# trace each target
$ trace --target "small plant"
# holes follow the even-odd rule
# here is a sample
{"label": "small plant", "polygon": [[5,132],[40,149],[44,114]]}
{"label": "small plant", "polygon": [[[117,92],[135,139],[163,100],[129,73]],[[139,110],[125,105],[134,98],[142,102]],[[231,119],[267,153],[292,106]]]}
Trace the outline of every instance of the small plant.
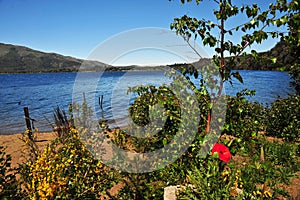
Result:
{"label": "small plant", "polygon": [[53,127],[53,131],[56,133],[57,137],[61,139],[61,140],[63,143],[66,138],[68,133],[69,133],[71,126],[67,116],[64,110],[61,110],[58,106],[54,111],[54,119],[55,127]]}
{"label": "small plant", "polygon": [[[231,156],[230,152],[227,147],[222,144],[215,144],[212,149],[212,155],[207,156],[200,165],[194,166],[188,171],[188,184],[184,190],[179,194],[178,199],[228,199],[233,196],[239,196],[236,193],[236,189],[239,187],[243,187],[242,181],[238,178],[238,172],[233,172],[230,167],[226,165],[229,161]],[[234,178],[236,174],[237,178]]]}
{"label": "small plant", "polygon": [[[300,163],[297,156],[297,145],[293,144],[275,142],[271,142],[267,140],[263,136],[259,136],[247,143],[245,143],[247,151],[242,152],[238,152],[239,158],[242,154],[244,159],[247,158],[245,162],[242,163],[238,160],[233,164],[241,170],[241,178],[244,183],[244,193],[252,198],[263,199],[276,199],[280,197],[289,197],[288,193],[281,187],[278,185],[286,184],[290,184],[290,179],[295,176],[295,172],[299,171],[299,165]],[[254,173],[257,176],[253,176]]]}
{"label": "small plant", "polygon": [[70,126],[71,127],[76,127],[76,129],[80,129],[85,130],[85,131],[90,130],[94,123],[93,118],[93,114],[94,114],[92,110],[87,103],[87,101],[84,93],[83,95],[83,100],[81,104],[75,102],[69,105],[69,118],[68,123]]}
{"label": "small plant", "polygon": [[[24,132],[20,138],[20,140],[22,140],[26,146],[27,147],[27,151],[23,152],[27,160],[35,161],[37,158],[40,152],[40,150],[39,150],[36,142],[36,138],[38,133],[38,129],[36,128],[34,132],[30,131],[31,130],[26,129],[25,134]],[[29,136],[28,132],[32,133]]]}
{"label": "small plant", "polygon": [[20,199],[22,198],[24,194],[21,188],[21,186],[16,177],[16,169],[11,168],[11,155],[7,155],[5,152],[5,148],[2,146],[0,146],[0,199]]}

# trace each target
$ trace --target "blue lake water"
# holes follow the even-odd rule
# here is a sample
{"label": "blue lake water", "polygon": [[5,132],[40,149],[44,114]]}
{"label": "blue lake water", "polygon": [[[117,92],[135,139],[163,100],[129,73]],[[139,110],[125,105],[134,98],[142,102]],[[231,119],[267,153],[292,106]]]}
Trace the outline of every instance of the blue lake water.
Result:
{"label": "blue lake water", "polygon": [[[113,72],[97,73],[93,72],[87,73],[52,73],[30,74],[0,74],[0,134],[8,134],[25,132],[25,123],[23,110],[24,106],[29,106],[30,117],[39,121],[34,124],[41,131],[51,131],[51,127],[46,122],[53,123],[53,110],[58,106],[66,111],[69,104],[81,97],[83,90],[88,98],[92,97],[98,103],[97,98],[102,95],[104,96],[103,106],[105,113],[105,118],[110,119],[120,119],[120,124],[126,118],[128,105],[134,100],[135,96],[126,94],[126,88],[138,85],[155,85],[168,84],[172,81],[166,77],[161,71],[149,71],[145,72]],[[251,101],[257,101],[265,105],[271,103],[278,97],[284,98],[289,94],[293,94],[294,90],[289,85],[290,77],[286,72],[264,71],[252,71],[242,70],[240,73],[244,80],[244,85],[233,80],[233,86],[227,83],[225,85],[225,94],[233,95],[245,88],[256,90],[256,95],[248,99]],[[99,107],[98,104],[91,106]],[[112,112],[116,110],[121,112]]]}

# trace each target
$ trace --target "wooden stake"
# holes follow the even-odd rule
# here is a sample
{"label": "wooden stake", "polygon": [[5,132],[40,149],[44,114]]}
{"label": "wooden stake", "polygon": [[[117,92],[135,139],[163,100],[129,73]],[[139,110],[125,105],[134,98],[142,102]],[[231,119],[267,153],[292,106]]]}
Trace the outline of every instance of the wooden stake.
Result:
{"label": "wooden stake", "polygon": [[33,139],[32,134],[32,129],[30,121],[29,112],[29,111],[28,107],[24,107],[24,114],[26,125],[28,132],[28,137],[31,141]]}

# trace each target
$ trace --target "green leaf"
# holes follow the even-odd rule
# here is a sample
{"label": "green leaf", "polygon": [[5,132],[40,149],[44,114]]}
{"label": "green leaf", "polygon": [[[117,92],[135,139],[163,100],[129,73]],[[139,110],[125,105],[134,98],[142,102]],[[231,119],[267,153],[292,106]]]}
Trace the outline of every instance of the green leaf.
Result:
{"label": "green leaf", "polygon": [[219,158],[219,153],[218,152],[214,152],[213,157],[215,158]]}
{"label": "green leaf", "polygon": [[163,145],[165,146],[167,143],[167,139],[165,137],[163,140]]}
{"label": "green leaf", "polygon": [[238,108],[238,112],[241,113],[243,112],[243,109],[242,108]]}
{"label": "green leaf", "polygon": [[243,80],[239,72],[236,72],[232,73],[232,76],[237,79],[240,83],[243,83]]}
{"label": "green leaf", "polygon": [[286,68],[284,66],[280,68],[280,71],[285,71]]}

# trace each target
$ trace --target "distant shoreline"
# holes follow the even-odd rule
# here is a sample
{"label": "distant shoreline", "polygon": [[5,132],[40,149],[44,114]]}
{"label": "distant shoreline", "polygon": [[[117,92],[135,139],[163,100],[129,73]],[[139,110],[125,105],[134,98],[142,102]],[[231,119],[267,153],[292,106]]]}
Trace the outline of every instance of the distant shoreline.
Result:
{"label": "distant shoreline", "polygon": [[[81,70],[83,71],[76,70],[68,71],[70,70],[63,71],[65,70],[53,71],[30,71],[26,72],[22,71],[12,72],[0,72],[0,74],[33,74],[52,73],[73,73],[82,72],[86,73],[101,72],[119,72],[138,71],[160,71],[162,67],[169,67],[167,66],[161,66],[157,67],[119,67],[113,67],[113,70],[112,67],[105,70],[98,71],[90,70]],[[172,68],[171,66],[170,68]]]}
{"label": "distant shoreline", "polygon": [[[161,68],[162,66],[158,67],[144,67],[146,68],[142,67],[133,69],[119,69],[121,70],[116,69],[112,70],[110,69],[102,71],[74,71],[47,71],[29,72],[0,72],[0,75],[4,74],[34,74],[53,73],[88,73],[107,72],[128,72],[132,71],[133,72],[137,72],[142,71],[140,72],[155,71],[159,71],[163,70]],[[231,70],[246,71],[273,71],[284,72],[288,72],[286,71],[287,70],[283,71],[279,69],[233,69]],[[177,69],[169,66],[165,66],[165,67],[169,67],[175,70],[179,70]]]}

